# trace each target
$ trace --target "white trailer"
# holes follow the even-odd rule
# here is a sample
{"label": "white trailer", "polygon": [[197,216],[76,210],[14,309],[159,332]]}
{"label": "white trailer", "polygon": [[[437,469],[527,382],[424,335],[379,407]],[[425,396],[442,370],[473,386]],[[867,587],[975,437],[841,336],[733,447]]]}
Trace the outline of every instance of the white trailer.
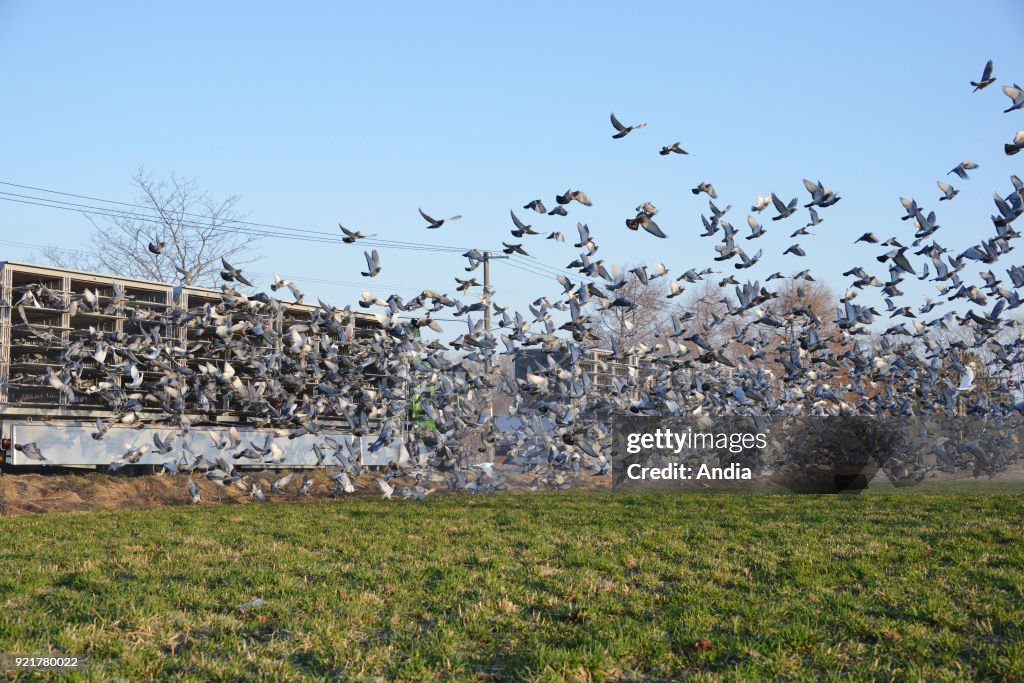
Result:
{"label": "white trailer", "polygon": [[[92,437],[96,430],[95,423],[70,420],[5,420],[0,421],[0,462],[7,466],[60,467],[107,467],[112,463],[123,462],[125,453],[143,448],[143,454],[132,464],[138,466],[159,466],[165,463],[192,463],[200,456],[210,465],[220,455],[240,468],[306,468],[318,466],[314,444],[321,445],[328,466],[338,464],[332,457],[332,449],[324,447],[325,436],[344,446],[364,466],[383,467],[390,463],[405,464],[408,460],[408,452],[399,438],[371,452],[372,439],[338,431],[324,430],[316,435],[306,434],[290,440],[286,431],[240,425],[234,427],[240,439],[240,446],[220,448],[216,444],[229,444],[230,425],[193,426],[184,437],[176,430],[160,425],[146,425],[134,428],[114,426],[99,440]],[[273,455],[233,458],[245,448],[264,449],[269,436],[274,446]],[[14,446],[34,443],[46,459],[41,461],[30,458]],[[159,454],[154,447],[154,434],[174,448],[169,453]]]}
{"label": "white trailer", "polygon": [[[135,464],[152,466],[202,455],[210,461],[218,454],[230,459],[251,443],[261,449],[269,436],[276,447],[272,456],[259,459],[239,458],[233,462],[238,467],[309,467],[318,463],[313,444],[324,445],[326,437],[347,443],[365,466],[382,466],[408,458],[399,429],[393,442],[371,451],[375,437],[354,437],[345,420],[324,418],[317,434],[288,439],[288,431],[260,426],[260,417],[237,413],[227,404],[201,414],[190,405],[185,408],[194,424],[183,438],[177,428],[159,423],[168,416],[147,405],[135,414],[131,426],[122,425],[123,415],[115,414],[94,394],[80,392],[74,400],[45,381],[47,372],[61,367],[62,356],[71,345],[90,341],[97,334],[116,335],[138,333],[138,323],[130,313],[149,312],[158,323],[147,323],[151,333],[171,343],[194,343],[198,337],[160,316],[175,307],[186,309],[220,304],[222,291],[197,287],[189,287],[53,267],[7,261],[0,263],[0,464],[7,466],[108,466],[133,449],[146,449]],[[278,331],[289,325],[308,321],[319,307],[300,303],[282,303],[273,324]],[[354,312],[356,338],[372,336],[379,323],[375,316]],[[224,444],[232,426],[238,432],[242,446],[217,450],[213,438]],[[173,451],[162,455],[154,452],[153,434],[163,440],[172,435]],[[35,443],[46,460],[32,460],[14,446]],[[190,357],[185,362],[194,371],[200,363],[222,364],[227,358]],[[101,310],[72,305],[86,295],[107,304]],[[92,439],[97,417],[113,425],[101,440]],[[95,376],[95,365],[90,361],[83,366],[83,378]],[[240,366],[237,377],[240,382],[255,381]],[[365,381],[371,386],[376,379],[369,369]],[[160,375],[147,371],[144,380],[157,379]],[[119,304],[113,305],[115,292],[120,292]],[[373,434],[376,425],[368,424],[368,433]],[[325,448],[329,461],[333,450]],[[113,379],[119,388],[124,380]]]}

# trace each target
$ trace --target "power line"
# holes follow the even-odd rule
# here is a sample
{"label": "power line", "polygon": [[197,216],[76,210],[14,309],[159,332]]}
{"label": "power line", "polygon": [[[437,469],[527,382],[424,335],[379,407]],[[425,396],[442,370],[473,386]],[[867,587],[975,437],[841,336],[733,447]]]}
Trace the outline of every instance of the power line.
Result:
{"label": "power line", "polygon": [[[160,213],[157,209],[144,205],[107,199],[4,181],[0,181],[0,185],[93,201],[141,209],[146,211]],[[329,238],[333,242],[337,240],[337,234],[327,231],[292,227],[248,221],[240,219],[223,219],[224,224],[232,223],[240,225],[302,233]],[[462,251],[466,251],[471,248],[446,245],[430,244],[373,238],[369,238],[378,243],[421,247],[442,248]],[[207,220],[218,220],[218,217],[206,214],[180,211],[180,215]],[[84,206],[77,204],[13,193],[0,192],[14,196],[77,206]],[[194,225],[201,225],[192,221],[184,223]],[[103,207],[94,207],[101,211]],[[123,212],[130,215],[133,212]],[[112,209],[106,209],[110,211],[117,211]]]}
{"label": "power line", "polygon": [[[165,221],[158,215],[149,214],[51,199],[15,193],[0,192],[0,199],[7,201],[78,212],[93,215],[101,215],[106,217],[136,220],[160,225]],[[339,244],[340,237],[320,231],[315,234],[298,234],[284,233],[273,230],[258,230],[250,228],[230,227],[225,224],[215,225],[186,220],[178,221],[182,226],[221,232],[227,232],[259,237],[270,237],[322,243]],[[366,238],[359,243],[372,247],[431,251],[460,252],[468,250],[467,248],[444,245],[394,241],[374,238]]]}
{"label": "power line", "polygon": [[[255,271],[250,271],[251,275],[270,278],[276,275],[285,279],[303,282],[308,282],[356,288],[364,291],[372,286],[370,282],[363,283],[348,281],[341,281],[321,278]],[[31,249],[53,249],[87,256],[89,253],[81,250],[67,249],[53,245],[45,245],[41,244],[0,240],[0,244]],[[419,293],[424,290],[417,288],[391,285],[379,282],[374,284],[379,288],[390,290],[399,290]],[[549,274],[503,261],[509,265],[525,272],[529,272],[547,279],[555,279]]]}
{"label": "power line", "polygon": [[516,262],[522,264],[529,264],[539,269],[548,271],[552,275],[561,275],[571,279],[575,278],[585,282],[592,283],[596,282],[596,278],[566,269],[548,265],[535,259],[529,260],[519,255],[514,254],[517,258]]}
{"label": "power line", "polygon": [[[0,200],[83,213],[89,213],[114,218],[128,218],[156,223],[161,222],[156,217],[137,213],[112,210],[82,204],[29,196],[12,193],[0,192]],[[261,237],[282,237],[312,242],[338,244],[338,238],[326,238],[286,235],[268,231],[259,231],[217,226],[209,226],[191,222],[184,222],[185,225]],[[367,239],[360,242],[366,246],[375,247],[424,251],[455,252],[464,249],[441,245],[435,245],[408,243],[409,246],[378,242],[380,241]],[[550,271],[579,277],[567,271],[561,270],[538,261],[522,261]],[[73,252],[74,250],[57,247],[65,251]]]}
{"label": "power line", "polygon": [[533,274],[548,280],[557,281],[555,277],[552,274],[537,270],[532,269],[518,263],[514,263],[510,261],[506,261],[505,264],[509,267],[525,272]]}
{"label": "power line", "polygon": [[[328,232],[275,225],[230,218],[220,225],[203,224],[196,221],[180,221],[184,226],[238,234],[254,237],[281,238],[319,243],[338,244],[340,238]],[[163,222],[159,214],[138,212],[9,192],[0,192],[0,200],[36,206],[114,218],[137,220],[159,225]],[[371,238],[365,238],[356,243],[371,248],[410,250],[443,253],[466,252],[474,248]],[[121,206],[140,209],[147,212],[156,212],[153,208],[142,205],[4,181],[0,181],[0,185]],[[524,269],[539,275],[551,277],[558,275],[591,282],[595,279],[561,268],[551,266],[533,258],[529,260],[513,255]],[[216,220],[214,216],[183,211],[180,215]],[[38,245],[41,248],[54,248],[71,253],[88,253],[78,250]],[[227,223],[253,227],[229,227]],[[347,283],[341,286],[361,286],[354,283]],[[490,250],[476,249],[483,252],[494,253]]]}
{"label": "power line", "polygon": [[[308,282],[318,284],[323,284],[355,288],[366,291],[371,283],[363,283],[348,281],[341,281],[311,277],[291,275],[283,275],[276,273],[270,273],[255,271],[251,271],[252,275],[270,278],[276,275],[286,280],[291,280],[299,282]],[[396,290],[420,293],[422,289],[410,287],[389,285],[382,283],[375,283],[381,288],[388,290]]]}
{"label": "power line", "polygon": [[0,245],[4,245],[30,249],[50,249],[72,254],[77,254],[85,256],[91,255],[87,251],[59,247],[52,245],[44,245],[29,243],[10,241],[4,240],[0,240]]}
{"label": "power line", "polygon": [[[20,203],[69,210],[73,210],[116,218],[130,218],[156,223],[162,222],[158,209],[149,206],[29,185],[0,180],[0,185],[121,206],[140,209],[149,213],[143,213],[64,201],[10,192],[0,192],[0,195],[23,199]],[[220,226],[212,226],[194,221],[180,221],[185,226],[220,229],[226,231],[258,236],[277,237],[283,236],[278,231],[293,233],[305,233],[309,241],[337,243],[339,237],[332,232],[235,219],[224,219]],[[362,238],[358,243],[372,247],[421,249],[426,250],[471,251],[472,247],[403,241],[372,237]],[[211,220],[218,220],[214,215],[182,211],[180,215]],[[263,230],[234,229],[225,227],[228,223],[267,229]],[[537,262],[541,267],[576,276],[569,271]],[[288,235],[292,239],[303,239],[303,237]],[[495,250],[477,250],[491,252]]]}
{"label": "power line", "polygon": [[[248,274],[269,278],[278,275],[284,279],[305,282],[355,288],[366,290],[370,284],[350,281],[342,281],[304,276],[288,275],[255,271],[247,271]],[[36,249],[45,250],[49,249],[61,251],[66,253],[90,256],[89,252],[79,250],[62,248],[57,246],[4,240],[0,240],[0,245],[4,245],[30,249]],[[378,282],[377,286],[388,290],[405,291],[420,293],[422,289],[410,287],[390,285]]]}
{"label": "power line", "polygon": [[[0,192],[0,200],[43,207],[114,218],[134,220],[160,225],[164,222],[157,216],[75,203],[3,192]],[[260,230],[232,227],[221,225],[211,225],[190,221],[178,221],[182,226],[222,233],[231,233],[254,237],[279,238],[317,243],[340,244],[340,237],[321,237],[284,233],[267,230]],[[392,249],[450,253],[458,253],[464,250],[459,247],[411,243],[405,244],[388,242],[372,239],[367,239],[359,242],[368,247]]]}

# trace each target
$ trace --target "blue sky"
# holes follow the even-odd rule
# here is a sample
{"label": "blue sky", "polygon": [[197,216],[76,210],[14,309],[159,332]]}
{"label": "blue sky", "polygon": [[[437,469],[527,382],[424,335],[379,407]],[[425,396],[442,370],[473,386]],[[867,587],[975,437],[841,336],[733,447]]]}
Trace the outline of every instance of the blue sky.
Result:
{"label": "blue sky", "polygon": [[[238,194],[251,221],[330,231],[339,223],[390,239],[495,248],[510,238],[510,207],[539,228],[575,235],[576,219],[589,224],[608,263],[665,262],[675,274],[711,263],[714,241],[697,237],[708,200],[688,192],[701,180],[714,183],[733,223],[745,232],[745,217],[755,196],[772,191],[806,201],[801,178],[820,179],[843,196],[813,236],[801,238],[807,259],[780,255],[805,213],[768,226],[763,265],[742,275],[763,277],[777,269],[789,274],[806,267],[841,289],[840,272],[877,254],[878,248],[851,244],[864,231],[909,237],[897,197],[911,196],[940,215],[939,241],[957,251],[991,233],[992,191],[1009,192],[1008,175],[1022,170],[1001,148],[1024,124],[1024,112],[1001,113],[1009,101],[998,89],[1003,83],[1024,81],[1024,52],[1018,47],[1024,4],[1016,0],[984,2],[789,2],[774,8],[764,3],[436,3],[348,4],[174,3],[0,2],[0,67],[4,104],[0,111],[0,180],[125,201],[136,199],[128,181],[140,166],[159,179],[174,173],[194,178],[215,196]],[[263,239],[253,270],[293,275],[308,293],[344,303],[358,297],[358,287],[302,282],[302,277],[358,282],[362,249]],[[81,215],[0,202],[0,241],[81,246],[91,226]],[[383,273],[367,287],[377,294],[426,287],[451,291],[464,263],[457,256],[382,251]],[[551,279],[495,265],[496,300],[517,305],[560,289]],[[569,218],[538,216],[517,209],[537,196],[549,203],[568,187],[583,189],[595,201],[592,209],[572,205]],[[643,200],[659,206],[665,241],[626,230],[623,222]],[[525,247],[546,265],[565,266],[578,250],[533,237]],[[969,84],[990,57],[996,64],[997,85],[973,95]],[[611,140],[610,111],[625,121],[650,124],[623,140]],[[461,212],[465,219],[429,232],[415,210],[419,207],[439,217]],[[953,202],[938,203],[937,179],[950,179],[964,191]],[[963,158],[982,164],[967,182],[945,174]],[[678,139],[693,156],[660,158],[657,149]],[[0,258],[27,259],[33,249],[0,244]]]}

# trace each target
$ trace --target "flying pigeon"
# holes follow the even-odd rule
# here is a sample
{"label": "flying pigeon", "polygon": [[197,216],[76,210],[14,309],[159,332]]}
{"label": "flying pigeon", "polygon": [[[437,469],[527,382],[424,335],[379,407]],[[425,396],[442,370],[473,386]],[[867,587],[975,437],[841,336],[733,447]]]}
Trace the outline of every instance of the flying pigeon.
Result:
{"label": "flying pigeon", "polygon": [[686,155],[689,153],[681,147],[679,142],[675,142],[670,145],[662,147],[658,154],[663,156],[667,156],[673,153],[682,155]]}
{"label": "flying pigeon", "polygon": [[971,81],[970,85],[975,86],[972,92],[976,92],[992,84],[996,79],[992,76],[993,68],[993,60],[988,60],[984,68],[980,81]]}
{"label": "flying pigeon", "polygon": [[428,224],[426,229],[437,229],[443,226],[447,222],[455,221],[461,219],[462,215],[455,215],[446,219],[435,219],[425,213],[422,209],[418,209],[419,213]]}
{"label": "flying pigeon", "polygon": [[381,271],[380,257],[376,249],[371,252],[364,252],[364,256],[367,264],[367,271],[360,272],[363,277],[376,277]]}
{"label": "flying pigeon", "polygon": [[1016,133],[1011,144],[1004,144],[1004,151],[1007,156],[1011,156],[1017,154],[1022,149],[1024,149],[1024,128]]}
{"label": "flying pigeon", "polygon": [[619,139],[624,137],[632,131],[646,127],[647,123],[643,123],[632,126],[626,126],[619,121],[612,112],[610,119],[613,126],[617,132],[611,136],[615,139]]}
{"label": "flying pigeon", "polygon": [[968,170],[972,170],[978,168],[977,164],[969,160],[965,160],[949,171],[946,175],[955,174],[963,179],[968,179],[969,177],[967,173]]}
{"label": "flying pigeon", "polygon": [[1003,111],[1005,114],[1015,110],[1024,109],[1024,91],[1016,83],[1012,86],[1003,86],[1002,90],[1011,100],[1011,106]]}

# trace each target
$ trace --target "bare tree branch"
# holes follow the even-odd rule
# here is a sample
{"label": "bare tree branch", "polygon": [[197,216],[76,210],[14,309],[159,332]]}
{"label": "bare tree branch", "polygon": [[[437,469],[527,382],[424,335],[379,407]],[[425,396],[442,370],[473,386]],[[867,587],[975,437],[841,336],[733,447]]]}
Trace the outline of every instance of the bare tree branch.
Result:
{"label": "bare tree branch", "polygon": [[[232,196],[217,202],[193,180],[172,175],[169,181],[157,182],[140,169],[133,178],[133,184],[140,192],[139,203],[147,208],[128,210],[117,216],[85,215],[94,227],[90,240],[89,255],[73,254],[57,249],[44,250],[43,255],[49,262],[62,267],[93,270],[129,277],[166,282],[181,282],[187,285],[216,286],[219,282],[220,259],[225,258],[238,267],[252,262],[252,238],[241,232],[238,222],[242,217],[235,209],[240,197]],[[150,242],[165,243],[161,254],[152,254],[147,247]]]}
{"label": "bare tree branch", "polygon": [[622,267],[626,283],[614,292],[608,292],[612,298],[621,298],[633,303],[631,307],[615,307],[605,308],[598,305],[592,313],[595,324],[593,331],[605,348],[611,348],[614,343],[627,353],[641,345],[652,346],[666,329],[671,329],[670,316],[679,309],[667,297],[667,289],[663,278],[651,279],[646,286],[633,274],[628,272],[628,267]]}

